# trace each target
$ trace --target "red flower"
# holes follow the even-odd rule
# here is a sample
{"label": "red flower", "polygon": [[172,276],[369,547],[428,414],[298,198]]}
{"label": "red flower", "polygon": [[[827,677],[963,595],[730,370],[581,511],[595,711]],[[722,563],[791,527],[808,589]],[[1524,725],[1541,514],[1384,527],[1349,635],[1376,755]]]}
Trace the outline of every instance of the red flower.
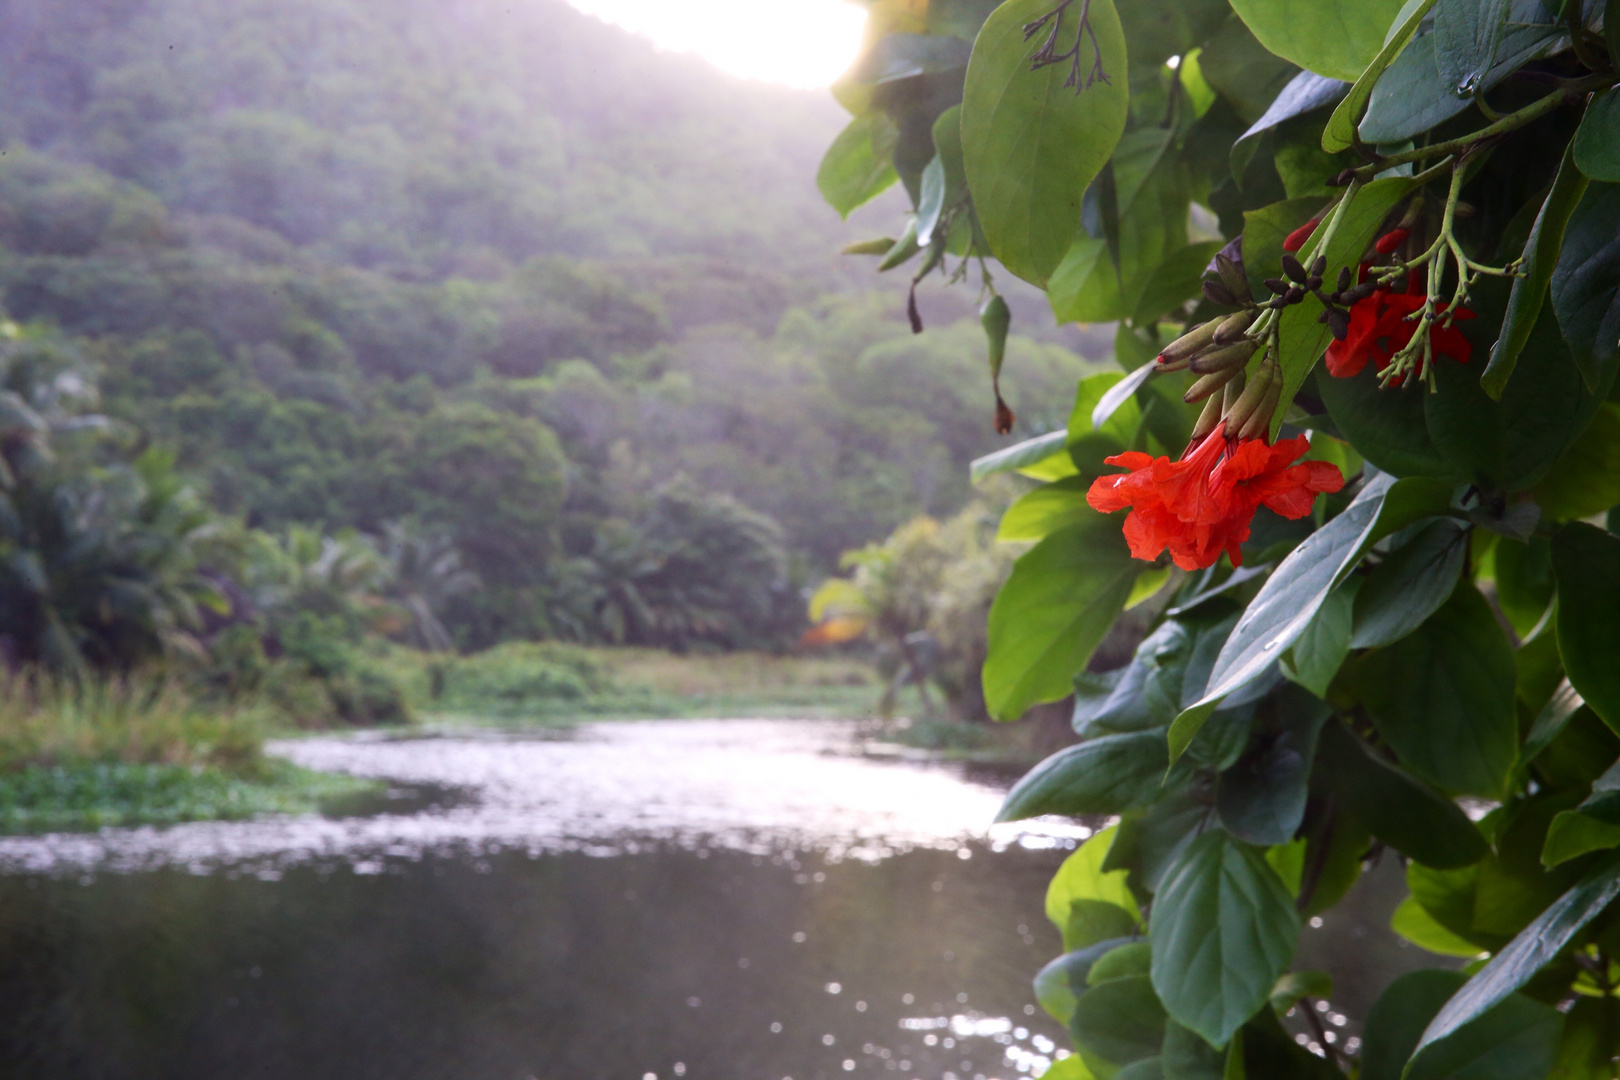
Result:
{"label": "red flower", "polygon": [[1283,250],[1292,253],[1298,252],[1309,240],[1320,223],[1321,219],[1320,214],[1286,236],[1283,242]]}
{"label": "red flower", "polygon": [[1316,494],[1341,490],[1344,480],[1336,466],[1320,462],[1295,463],[1310,447],[1304,435],[1268,446],[1262,439],[1228,440],[1219,427],[1179,461],[1132,451],[1104,459],[1107,463],[1125,467],[1129,472],[1100,477],[1090,487],[1086,501],[1104,514],[1130,507],[1123,531],[1134,557],[1151,561],[1168,548],[1176,565],[1187,571],[1212,566],[1225,550],[1235,565],[1241,565],[1240,545],[1249,538],[1252,518],[1262,504],[1288,519],[1297,519],[1309,514]]}
{"label": "red flower", "polygon": [[[1416,331],[1418,320],[1416,315],[1424,306],[1426,293],[1420,275],[1410,274],[1406,293],[1395,293],[1383,287],[1351,306],[1348,334],[1344,340],[1331,342],[1324,359],[1330,375],[1342,378],[1354,377],[1362,371],[1369,359],[1375,359],[1379,372],[1388,365],[1393,356],[1408,345]],[[1467,362],[1471,354],[1471,343],[1453,326],[1445,326],[1439,320],[1430,327],[1430,340],[1435,354],[1448,356],[1459,362]],[[1466,308],[1458,308],[1453,319],[1459,321],[1474,318],[1474,313]],[[1447,309],[1441,306],[1437,311],[1442,318]]]}

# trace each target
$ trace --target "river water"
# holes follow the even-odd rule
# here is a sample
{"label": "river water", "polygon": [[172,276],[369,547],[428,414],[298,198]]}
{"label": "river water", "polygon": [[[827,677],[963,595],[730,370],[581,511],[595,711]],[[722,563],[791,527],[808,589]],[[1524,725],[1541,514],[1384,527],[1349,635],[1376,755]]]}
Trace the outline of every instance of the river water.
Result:
{"label": "river water", "polygon": [[[567,738],[307,739],[274,748],[300,764],[388,780],[392,796],[360,816],[277,819],[0,840],[0,1075],[63,1078],[476,1078],[480,1080],[825,1080],[882,1076],[920,1080],[1000,1080],[1039,1075],[1065,1041],[1062,1028],[1034,1007],[1029,979],[1061,946],[1041,911],[1046,879],[1090,827],[1057,821],[989,828],[1005,782],[952,766],[875,761],[853,753],[853,725],[833,722],[673,721],[588,725]],[[1396,894],[1369,887],[1325,931],[1309,933],[1301,951],[1339,974],[1350,1016],[1364,1013],[1371,977],[1418,962],[1383,929]]]}

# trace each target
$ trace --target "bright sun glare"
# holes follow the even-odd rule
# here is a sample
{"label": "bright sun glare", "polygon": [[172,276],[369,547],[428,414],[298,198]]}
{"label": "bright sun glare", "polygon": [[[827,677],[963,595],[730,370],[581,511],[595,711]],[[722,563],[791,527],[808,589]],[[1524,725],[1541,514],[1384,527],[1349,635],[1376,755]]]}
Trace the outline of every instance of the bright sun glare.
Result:
{"label": "bright sun glare", "polygon": [[845,0],[568,0],[574,7],[649,38],[664,49],[695,52],[733,75],[804,88],[827,87],[854,60],[866,16],[865,10]]}

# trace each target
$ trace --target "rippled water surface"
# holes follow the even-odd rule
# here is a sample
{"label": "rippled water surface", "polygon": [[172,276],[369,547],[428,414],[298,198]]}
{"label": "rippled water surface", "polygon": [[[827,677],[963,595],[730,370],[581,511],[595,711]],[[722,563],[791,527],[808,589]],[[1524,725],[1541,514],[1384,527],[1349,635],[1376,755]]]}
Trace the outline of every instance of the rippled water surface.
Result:
{"label": "rippled water surface", "polygon": [[[519,1080],[896,1077],[936,1080],[1006,1080],[1040,1073],[1065,1036],[1033,1003],[1029,977],[1061,948],[1041,909],[1047,878],[1087,828],[1054,824],[989,829],[1002,785],[955,767],[879,762],[853,755],[850,724],[819,722],[676,722],[589,725],[570,738],[312,739],[276,748],[301,764],[388,779],[394,796],[366,816],[272,820],[0,840],[0,1075],[25,1077],[508,1078]],[[1379,976],[1414,962],[1383,929],[1394,897],[1388,873],[1302,944],[1302,960],[1336,971],[1351,1016],[1362,1013]]]}

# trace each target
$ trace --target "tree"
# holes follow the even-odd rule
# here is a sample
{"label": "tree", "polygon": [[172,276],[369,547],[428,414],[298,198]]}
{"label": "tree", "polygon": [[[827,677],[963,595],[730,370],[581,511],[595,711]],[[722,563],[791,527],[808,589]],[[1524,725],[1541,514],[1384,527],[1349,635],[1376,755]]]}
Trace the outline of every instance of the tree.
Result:
{"label": "tree", "polygon": [[[1620,8],[1444,0],[1191,0],[873,0],[865,53],[834,92],[854,115],[818,175],[824,195],[843,213],[899,181],[913,205],[901,238],[856,246],[895,266],[979,280],[993,393],[1009,321],[993,277],[1005,271],[1044,289],[1058,320],[1115,321],[1118,371],[1081,380],[1068,428],[977,461],[975,475],[1017,470],[1041,482],[1007,511],[1000,535],[1036,543],[1019,558],[990,611],[985,701],[1000,719],[1073,694],[1078,742],[1040,764],[1008,794],[1002,821],[1047,814],[1119,816],[1063,864],[1046,899],[1067,949],[1035,982],[1043,1004],[1071,1029],[1077,1050],[1051,1076],[1479,1077],[1610,1076],[1620,1047],[1613,974],[1620,959],[1620,811],[1620,534],[1620,413],[1614,400],[1620,348]],[[1489,957],[1464,973],[1436,970],[1397,978],[1368,1016],[1358,1052],[1304,1023],[1329,990],[1324,973],[1291,970],[1301,920],[1336,905],[1370,860],[1400,856],[1412,890],[1393,927],[1432,954]]]}

